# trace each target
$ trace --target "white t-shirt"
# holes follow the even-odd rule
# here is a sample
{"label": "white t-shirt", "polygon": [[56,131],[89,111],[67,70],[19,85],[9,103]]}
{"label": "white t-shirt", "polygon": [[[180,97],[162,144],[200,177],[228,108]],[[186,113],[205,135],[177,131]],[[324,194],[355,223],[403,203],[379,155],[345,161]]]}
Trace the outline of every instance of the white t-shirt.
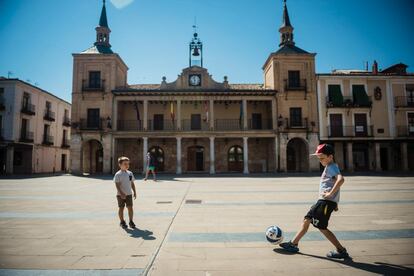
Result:
{"label": "white t-shirt", "polygon": [[[120,186],[121,191],[125,193],[127,195],[132,195],[131,181],[136,181],[132,172],[128,170],[125,171],[119,170],[114,176],[113,182],[114,180],[115,184],[117,183],[121,183]],[[117,195],[120,195],[119,191],[118,190]]]}

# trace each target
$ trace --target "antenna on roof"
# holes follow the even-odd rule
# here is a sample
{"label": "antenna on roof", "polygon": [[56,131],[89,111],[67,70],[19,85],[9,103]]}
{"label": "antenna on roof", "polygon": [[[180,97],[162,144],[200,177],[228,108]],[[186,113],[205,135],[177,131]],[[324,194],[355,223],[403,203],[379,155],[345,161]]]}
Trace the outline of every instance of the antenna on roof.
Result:
{"label": "antenna on roof", "polygon": [[7,75],[8,73],[8,77],[9,79],[11,75],[12,76],[14,73],[12,71],[8,71]]}
{"label": "antenna on roof", "polygon": [[26,82],[31,83],[31,80],[30,79],[26,79]]}

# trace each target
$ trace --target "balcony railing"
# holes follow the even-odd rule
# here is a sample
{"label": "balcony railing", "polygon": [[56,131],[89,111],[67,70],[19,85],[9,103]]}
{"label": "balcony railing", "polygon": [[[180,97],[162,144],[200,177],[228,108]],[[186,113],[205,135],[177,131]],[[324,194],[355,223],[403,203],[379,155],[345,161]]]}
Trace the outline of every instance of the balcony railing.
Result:
{"label": "balcony railing", "polygon": [[300,120],[294,120],[286,118],[286,128],[289,129],[308,129],[309,125],[308,124],[308,120],[307,118],[303,118]]}
{"label": "balcony railing", "polygon": [[103,130],[104,123],[105,119],[103,118],[99,118],[98,120],[94,120],[80,119],[79,126],[80,129],[83,130]]}
{"label": "balcony railing", "polygon": [[394,97],[394,103],[395,107],[414,107],[414,96],[396,96],[398,97]]}
{"label": "balcony railing", "polygon": [[397,126],[397,136],[400,137],[414,137],[414,125],[408,125],[404,126]]}
{"label": "balcony railing", "polygon": [[243,126],[243,120],[235,119],[216,119],[215,122],[215,130],[220,131],[240,131],[244,129]]}
{"label": "balcony railing", "polygon": [[184,119],[186,120],[182,120],[181,128],[185,131],[208,131],[209,129],[209,123],[202,121],[201,120],[200,124],[192,123],[193,122],[189,119]]}
{"label": "balcony railing", "polygon": [[43,135],[43,139],[42,144],[47,145],[52,145],[54,144],[53,140],[54,142],[54,137],[49,135]]}
{"label": "balcony railing", "polygon": [[367,107],[371,107],[372,105],[372,97],[370,96],[368,96],[369,101],[366,103],[358,103],[354,101],[353,97],[349,96],[344,96],[342,102],[334,102],[329,99],[329,97],[326,97],[326,107],[331,108],[339,107],[342,108],[350,108]]}
{"label": "balcony railing", "polygon": [[352,126],[327,126],[327,129],[328,137],[372,137],[373,135],[373,127],[371,124],[370,126],[364,125],[356,125]]}
{"label": "balcony railing", "polygon": [[148,124],[147,129],[149,131],[173,131],[177,129],[177,121],[175,120],[163,120],[159,121],[155,120],[148,120]]}
{"label": "balcony railing", "polygon": [[34,141],[33,139],[34,135],[33,132],[27,131],[22,131],[20,137],[20,141],[23,142],[28,142],[30,143]]}
{"label": "balcony railing", "polygon": [[270,119],[255,120],[249,119],[248,122],[248,129],[251,130],[270,130],[273,128],[272,124],[272,120]]}
{"label": "balcony railing", "polygon": [[120,131],[142,131],[143,129],[143,121],[139,120],[118,120],[117,123],[117,130]]}
{"label": "balcony railing", "polygon": [[64,148],[68,148],[70,147],[69,140],[65,137],[63,137],[61,147]]}
{"label": "balcony railing", "polygon": [[86,80],[82,80],[82,91],[105,91],[105,80],[103,79],[98,83],[90,83]]}
{"label": "balcony railing", "polygon": [[63,124],[65,126],[71,126],[71,121],[69,117],[64,116],[63,119],[62,125]]}
{"label": "balcony railing", "polygon": [[285,86],[285,91],[307,91],[307,80],[305,79],[300,79],[299,82],[295,83],[296,82],[289,82],[289,80],[287,79],[284,80]]}
{"label": "balcony railing", "polygon": [[35,115],[35,105],[31,104],[24,104],[22,107],[21,112],[29,115]]}
{"label": "balcony railing", "polygon": [[51,111],[48,109],[46,109],[44,115],[44,119],[50,121],[55,121],[55,113]]}

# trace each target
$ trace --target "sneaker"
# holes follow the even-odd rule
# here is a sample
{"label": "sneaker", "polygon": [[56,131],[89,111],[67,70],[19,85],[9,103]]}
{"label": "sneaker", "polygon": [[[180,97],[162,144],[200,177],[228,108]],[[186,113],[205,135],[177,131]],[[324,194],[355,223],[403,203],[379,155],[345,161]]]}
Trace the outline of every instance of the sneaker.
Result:
{"label": "sneaker", "polygon": [[299,250],[298,246],[294,244],[290,241],[288,242],[287,242],[279,244],[279,246],[286,250],[286,251],[294,253],[297,253]]}
{"label": "sneaker", "polygon": [[120,225],[123,229],[127,229],[128,227],[125,221],[121,221],[120,224]]}
{"label": "sneaker", "polygon": [[133,221],[130,221],[129,224],[130,228],[131,228],[135,229],[136,227],[136,226]]}
{"label": "sneaker", "polygon": [[345,248],[341,250],[336,250],[328,252],[326,256],[329,258],[338,259],[345,259],[350,257],[346,249]]}

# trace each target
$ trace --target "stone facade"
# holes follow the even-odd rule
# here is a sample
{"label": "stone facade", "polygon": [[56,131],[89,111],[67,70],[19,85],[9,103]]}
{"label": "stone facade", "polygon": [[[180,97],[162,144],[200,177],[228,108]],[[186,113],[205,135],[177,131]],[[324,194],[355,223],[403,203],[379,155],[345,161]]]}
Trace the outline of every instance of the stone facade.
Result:
{"label": "stone facade", "polygon": [[4,78],[0,78],[0,174],[24,174],[37,173],[68,172],[70,167],[70,152],[69,148],[70,144],[70,121],[71,105],[67,102],[42,89],[31,84],[18,79]]}

